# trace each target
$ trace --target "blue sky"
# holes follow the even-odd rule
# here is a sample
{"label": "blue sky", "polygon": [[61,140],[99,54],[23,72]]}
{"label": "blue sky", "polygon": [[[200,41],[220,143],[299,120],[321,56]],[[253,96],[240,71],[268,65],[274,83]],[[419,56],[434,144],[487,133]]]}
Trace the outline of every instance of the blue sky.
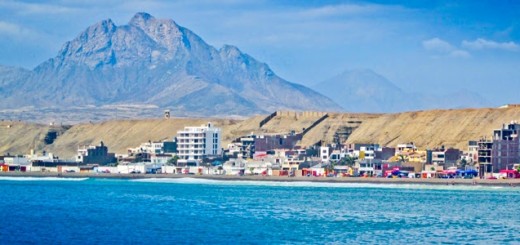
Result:
{"label": "blue sky", "polygon": [[218,48],[225,44],[234,45],[257,59],[266,63],[280,76],[292,82],[311,85],[336,75],[348,69],[369,68],[391,80],[405,91],[443,94],[459,90],[475,91],[485,97],[493,106],[508,103],[520,103],[520,1],[513,0],[493,1],[274,1],[211,0],[191,1],[87,0],[67,1],[18,1],[0,0],[0,65],[19,66],[31,69],[47,59],[55,56],[65,42],[72,39],[90,25],[109,17],[118,25],[126,24],[136,12],[145,11],[159,18],[170,18],[198,34],[208,43]]}

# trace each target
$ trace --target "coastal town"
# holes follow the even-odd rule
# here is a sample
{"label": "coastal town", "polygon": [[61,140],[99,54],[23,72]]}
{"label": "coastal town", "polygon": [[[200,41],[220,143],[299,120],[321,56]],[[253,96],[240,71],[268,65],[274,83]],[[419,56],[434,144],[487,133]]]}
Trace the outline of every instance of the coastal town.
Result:
{"label": "coastal town", "polygon": [[[209,122],[203,125],[185,127],[162,141],[149,141],[128,149],[126,153],[109,153],[109,146],[100,141],[98,145],[78,146],[76,158],[72,159],[62,159],[50,152],[37,153],[33,150],[27,155],[14,155],[6,154],[0,157],[0,172],[81,173],[107,173],[120,175],[137,174],[246,176],[250,175],[300,177],[345,177],[399,178],[492,179],[520,178],[520,142],[519,138],[520,124],[514,120],[494,130],[491,138],[482,138],[469,141],[465,150],[442,146],[430,149],[420,149],[412,142],[405,142],[392,146],[383,146],[378,143],[352,143],[340,137],[335,138],[334,143],[326,144],[319,142],[311,146],[303,147],[299,144],[307,129],[276,134],[251,134],[238,137],[226,146],[222,145],[222,129]],[[261,124],[271,119],[267,117]],[[52,139],[58,135],[49,135]],[[167,119],[170,114],[164,114]]]}

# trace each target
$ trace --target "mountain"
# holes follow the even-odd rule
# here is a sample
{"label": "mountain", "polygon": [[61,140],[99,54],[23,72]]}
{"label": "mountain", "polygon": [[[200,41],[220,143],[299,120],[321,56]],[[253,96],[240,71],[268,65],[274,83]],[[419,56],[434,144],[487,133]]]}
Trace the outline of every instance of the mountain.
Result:
{"label": "mountain", "polygon": [[[0,108],[14,108],[24,106],[60,108],[66,107],[140,104],[153,105],[165,109],[170,109],[176,114],[203,116],[226,115],[248,115],[287,109],[294,110],[314,110],[337,111],[342,109],[330,99],[306,87],[289,82],[277,76],[267,65],[240,51],[237,47],[226,45],[218,50],[203,41],[198,35],[168,19],[157,19],[146,13],[137,13],[128,24],[118,26],[109,19],[91,26],[74,39],[66,43],[55,57],[44,62],[31,71],[24,73],[8,86],[0,84],[1,94],[5,99]],[[0,79],[6,75],[0,70]]]}
{"label": "mountain", "polygon": [[346,110],[352,112],[372,112],[379,113],[398,112],[431,109],[446,109],[490,106],[490,103],[479,94],[466,90],[454,91],[448,94],[438,94],[434,95],[423,93],[410,93],[403,90],[384,77],[368,69],[361,69],[357,70],[348,70],[336,76],[312,86],[313,89],[324,95],[329,97],[335,101]]}
{"label": "mountain", "polygon": [[25,80],[30,76],[31,72],[31,71],[20,68],[3,66],[0,65],[0,95],[4,94],[10,86],[15,86],[15,83],[20,80]]}
{"label": "mountain", "polygon": [[322,82],[312,87],[315,90],[331,98],[348,111],[355,112],[396,112],[410,109],[413,101],[405,92],[382,76],[368,69],[362,69],[358,70],[349,70]]}

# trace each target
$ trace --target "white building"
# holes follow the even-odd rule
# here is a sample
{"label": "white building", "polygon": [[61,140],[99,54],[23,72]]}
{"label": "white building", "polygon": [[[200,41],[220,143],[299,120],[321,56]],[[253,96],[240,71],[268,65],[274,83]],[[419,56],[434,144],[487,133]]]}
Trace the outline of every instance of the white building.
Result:
{"label": "white building", "polygon": [[405,144],[398,144],[397,147],[396,151],[396,155],[400,154],[404,152],[412,152],[417,151],[417,147],[412,143],[407,143]]}
{"label": "white building", "polygon": [[324,146],[320,147],[320,155],[319,153],[322,162],[329,162],[329,155],[330,157],[329,147],[322,147]]}
{"label": "white building", "polygon": [[141,143],[139,147],[133,148],[128,148],[128,153],[136,154],[139,153],[160,153],[160,152],[162,148],[162,142],[152,142],[151,141],[147,142]]}
{"label": "white building", "polygon": [[164,165],[168,163],[168,161],[174,156],[171,154],[152,154],[151,157],[151,163]]}
{"label": "white building", "polygon": [[178,131],[177,134],[179,163],[187,163],[198,165],[204,157],[220,155],[221,153],[221,129],[214,127],[210,122],[206,125],[202,125],[199,127],[186,127],[182,130]]}
{"label": "white building", "polygon": [[435,150],[433,151],[432,152],[432,160],[431,160],[434,165],[440,165],[445,164],[445,151],[443,150]]}

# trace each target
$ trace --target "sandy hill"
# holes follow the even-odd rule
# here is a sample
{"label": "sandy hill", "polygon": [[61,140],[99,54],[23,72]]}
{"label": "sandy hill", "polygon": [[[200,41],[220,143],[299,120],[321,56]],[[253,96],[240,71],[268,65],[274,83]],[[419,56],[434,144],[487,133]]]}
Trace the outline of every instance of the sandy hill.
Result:
{"label": "sandy hill", "polygon": [[27,154],[31,149],[42,150],[45,146],[45,137],[52,131],[57,132],[58,135],[63,133],[70,127],[64,126],[55,126],[22,122],[18,121],[2,120],[0,123],[0,154],[9,154],[13,155],[20,154]]}
{"label": "sandy hill", "polygon": [[477,140],[482,137],[486,137],[491,138],[493,130],[502,127],[502,124],[506,124],[514,120],[520,121],[520,107],[512,108],[494,108],[472,109],[448,110],[436,110],[390,114],[385,114],[366,121],[356,130],[352,134],[349,139],[349,142],[357,143],[364,142],[377,142],[383,145],[394,146],[399,143],[409,142],[413,142],[419,147],[423,148],[440,146],[453,147],[465,150],[467,149],[467,144],[469,140]]}
{"label": "sandy hill", "polygon": [[[490,137],[493,129],[498,128],[514,119],[520,121],[520,108],[490,109],[435,110],[389,114],[331,113],[307,112],[278,112],[260,127],[260,123],[269,115],[257,115],[244,120],[235,119],[189,118],[123,120],[115,120],[98,123],[86,123],[69,126],[53,126],[21,122],[5,121],[0,122],[0,153],[25,154],[34,149],[38,151],[45,150],[56,154],[63,158],[73,157],[79,145],[99,144],[101,140],[108,146],[111,152],[125,153],[128,147],[136,147],[143,142],[170,139],[175,136],[176,132],[186,126],[198,126],[211,121],[223,130],[223,148],[235,138],[252,133],[259,134],[286,133],[291,131],[302,132],[307,129],[300,145],[307,146],[318,142],[331,143],[335,141],[355,143],[375,142],[387,146],[394,146],[399,143],[414,142],[421,148],[440,146],[453,147],[466,150],[468,140],[476,140],[483,136]],[[44,139],[49,131],[58,131],[58,138],[51,144],[45,144]]]}

